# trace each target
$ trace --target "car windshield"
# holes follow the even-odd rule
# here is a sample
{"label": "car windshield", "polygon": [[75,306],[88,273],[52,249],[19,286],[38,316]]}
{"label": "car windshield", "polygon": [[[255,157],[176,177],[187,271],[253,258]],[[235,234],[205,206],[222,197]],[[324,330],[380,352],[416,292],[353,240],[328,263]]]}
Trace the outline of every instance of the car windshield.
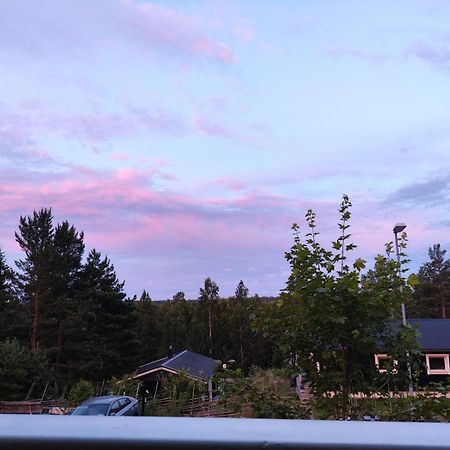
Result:
{"label": "car windshield", "polygon": [[101,404],[95,404],[81,405],[76,408],[72,413],[72,415],[101,415],[105,416],[107,414],[109,407],[109,403],[103,403]]}

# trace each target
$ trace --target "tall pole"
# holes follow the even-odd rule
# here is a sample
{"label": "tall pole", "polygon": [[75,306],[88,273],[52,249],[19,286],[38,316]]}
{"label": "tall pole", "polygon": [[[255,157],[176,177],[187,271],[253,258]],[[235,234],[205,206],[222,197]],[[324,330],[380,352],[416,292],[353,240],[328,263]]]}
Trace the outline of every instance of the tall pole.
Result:
{"label": "tall pole", "polygon": [[[395,231],[396,227],[394,229],[395,243],[396,253],[398,268],[398,274],[400,278],[402,278],[401,273],[401,264],[399,248],[398,239],[398,232]],[[402,319],[402,323],[403,325],[407,325],[406,314],[406,309],[405,304],[402,300],[401,307]],[[402,293],[403,289],[403,283],[401,283],[400,286],[400,293]]]}
{"label": "tall pole", "polygon": [[[403,291],[403,283],[401,271],[401,263],[399,247],[398,238],[398,233],[403,231],[406,227],[406,224],[400,223],[396,224],[393,230],[395,239],[395,245],[397,261],[397,265],[398,275],[401,281],[400,288],[400,295]],[[413,396],[414,392],[412,374],[410,359],[410,353],[408,349],[406,352],[406,359],[408,375],[409,380],[408,393],[409,396]],[[402,323],[405,327],[407,325],[406,314],[406,308],[402,298],[401,308],[402,318]]]}

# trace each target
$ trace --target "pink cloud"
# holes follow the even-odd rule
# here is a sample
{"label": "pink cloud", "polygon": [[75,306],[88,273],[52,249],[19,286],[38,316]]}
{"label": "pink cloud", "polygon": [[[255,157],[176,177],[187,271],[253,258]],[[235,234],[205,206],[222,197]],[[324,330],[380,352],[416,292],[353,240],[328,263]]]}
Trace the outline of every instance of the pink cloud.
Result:
{"label": "pink cloud", "polygon": [[248,43],[254,40],[255,38],[256,33],[255,33],[254,29],[253,29],[249,27],[242,27],[244,26],[235,28],[234,33],[236,37],[240,40],[245,43]]}
{"label": "pink cloud", "polygon": [[[308,207],[313,207],[317,213],[319,240],[326,246],[336,237],[339,199],[323,201],[308,199],[297,200],[261,190],[248,191],[239,180],[223,178],[212,181],[211,185],[228,188],[235,195],[227,199],[211,197],[200,199],[185,193],[156,189],[152,180],[160,174],[157,166],[147,169],[125,168],[116,171],[98,170],[82,167],[73,167],[65,172],[55,173],[50,172],[42,173],[20,170],[1,173],[0,194],[0,212],[3,218],[0,227],[0,244],[10,252],[17,252],[13,234],[17,227],[19,215],[29,214],[36,208],[52,206],[57,221],[67,219],[85,233],[87,249],[94,247],[111,256],[119,274],[129,282],[128,288],[137,293],[142,288],[171,290],[175,292],[184,286],[192,293],[192,280],[198,279],[199,284],[206,275],[213,275],[231,289],[242,276],[263,294],[278,285],[280,289],[289,274],[282,255],[292,244],[291,223],[299,222],[302,238],[307,231],[303,216]],[[372,263],[372,257],[383,250],[383,243],[392,238],[391,221],[381,215],[380,204],[359,196],[354,203],[351,233],[359,246],[353,256],[363,256]],[[410,223],[411,253],[417,252],[421,245],[431,245],[430,238],[444,237],[444,230],[437,234],[421,225],[413,210],[398,218]],[[232,272],[220,279],[227,267],[232,267]],[[271,282],[261,282],[261,277]]]}
{"label": "pink cloud", "polygon": [[245,189],[246,185],[242,180],[229,177],[224,177],[213,180],[206,185],[210,187],[222,189],[226,189],[232,191],[240,191],[244,189]]}
{"label": "pink cloud", "polygon": [[193,119],[193,123],[196,128],[201,132],[206,135],[214,137],[227,138],[232,138],[236,137],[235,133],[229,129],[225,126],[210,120],[203,116],[195,116]]}
{"label": "pink cloud", "polygon": [[[185,56],[231,64],[236,60],[229,47],[207,36],[207,26],[199,18],[178,12],[171,8],[151,3],[143,3],[132,0],[100,0],[93,2],[81,2],[74,0],[59,2],[48,0],[41,0],[38,6],[25,0],[17,0],[10,3],[0,2],[0,46],[22,51],[40,57],[61,57],[74,56],[85,59],[95,55],[97,51],[108,50],[119,51],[124,49],[164,56]],[[28,30],[24,35],[23,29]]]}
{"label": "pink cloud", "polygon": [[114,152],[109,155],[109,158],[114,161],[121,161],[121,162],[129,160],[128,159],[128,155],[124,153],[120,152]]}

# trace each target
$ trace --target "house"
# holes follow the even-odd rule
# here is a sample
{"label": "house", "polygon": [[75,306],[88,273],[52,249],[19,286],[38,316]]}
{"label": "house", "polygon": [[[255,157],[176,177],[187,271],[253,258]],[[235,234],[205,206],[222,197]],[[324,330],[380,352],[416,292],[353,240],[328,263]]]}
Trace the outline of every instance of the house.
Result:
{"label": "house", "polygon": [[[419,382],[421,384],[427,384],[431,382],[441,382],[446,381],[450,375],[450,319],[408,319],[407,323],[418,329],[418,340],[423,356],[423,370]],[[385,353],[375,354],[375,363],[381,373],[387,370],[383,367],[383,363],[388,357]]]}
{"label": "house", "polygon": [[140,381],[147,390],[156,394],[160,383],[165,377],[175,375],[182,373],[194,379],[208,383],[208,389],[211,398],[212,392],[212,377],[221,362],[205,356],[188,350],[184,350],[173,355],[170,350],[168,356],[145,364],[138,367],[133,378]]}

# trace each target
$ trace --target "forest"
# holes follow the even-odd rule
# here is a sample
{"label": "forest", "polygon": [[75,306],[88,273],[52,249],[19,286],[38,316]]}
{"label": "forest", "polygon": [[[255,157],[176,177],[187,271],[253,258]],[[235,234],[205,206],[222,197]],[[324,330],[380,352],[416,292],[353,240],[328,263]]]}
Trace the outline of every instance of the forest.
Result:
{"label": "forest", "polygon": [[[333,244],[335,254],[325,250],[316,243],[315,216],[310,210],[306,215],[309,233],[305,234],[306,243],[300,243],[298,226],[294,225],[294,245],[285,256],[293,271],[278,299],[250,296],[243,280],[237,280],[235,295],[230,298],[221,298],[219,286],[207,275],[196,299],[187,299],[174,285],[174,296],[166,301],[154,301],[145,289],[139,297],[128,298],[109,258],[97,249],[86,250],[83,233],[68,222],[55,223],[51,209],[42,209],[20,218],[15,238],[22,252],[22,258],[10,265],[0,246],[0,400],[21,399],[38,395],[47,384],[53,398],[62,395],[66,389],[82,378],[97,383],[132,372],[140,365],[166,355],[169,347],[176,351],[189,349],[225,362],[232,361],[245,374],[253,367],[270,368],[285,366],[298,349],[311,347],[310,354],[320,355],[321,349],[314,347],[314,332],[319,333],[325,322],[328,328],[353,321],[348,331],[354,340],[350,346],[347,333],[340,342],[334,333],[332,345],[341,346],[345,364],[353,368],[357,357],[363,362],[358,345],[369,350],[386,330],[380,327],[390,318],[399,318],[398,302],[388,311],[378,307],[391,289],[386,282],[398,287],[400,269],[389,255],[376,257],[374,268],[364,272],[366,262],[358,258],[350,268],[345,254],[357,246],[348,243],[349,200],[345,197],[341,206],[340,237]],[[439,243],[429,248],[429,260],[420,267],[410,288],[400,292],[407,304],[408,317],[446,317],[450,296],[450,263]],[[317,298],[320,293],[320,298],[344,298],[345,304],[339,312],[327,309],[331,302],[312,307],[305,298]],[[365,329],[365,335],[374,337],[357,342],[355,329]],[[315,367],[317,362],[306,359],[300,363],[307,370],[310,363]],[[313,386],[320,390],[320,381],[312,379]],[[336,378],[344,386],[347,373],[344,369],[344,379]],[[373,313],[378,309],[378,314],[387,314],[385,320]],[[381,325],[375,330],[372,324],[378,320]],[[406,237],[401,243],[402,248],[406,248]],[[332,361],[328,359],[327,367],[333,367]],[[359,316],[351,316],[355,310]]]}

